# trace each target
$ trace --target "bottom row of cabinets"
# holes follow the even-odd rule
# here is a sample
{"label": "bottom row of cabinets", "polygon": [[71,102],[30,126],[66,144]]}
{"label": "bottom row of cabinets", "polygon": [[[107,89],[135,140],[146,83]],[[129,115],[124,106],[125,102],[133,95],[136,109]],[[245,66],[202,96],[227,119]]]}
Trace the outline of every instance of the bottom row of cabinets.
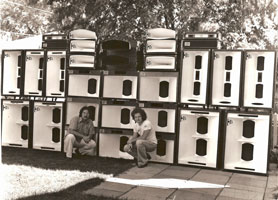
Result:
{"label": "bottom row of cabinets", "polygon": [[[153,161],[165,163],[172,163],[240,171],[251,172],[266,174],[267,170],[269,143],[269,139],[271,123],[271,115],[266,113],[253,113],[230,111],[223,111],[192,109],[179,109],[178,118],[179,119],[176,123],[177,128],[175,133],[157,132],[158,144],[156,151],[150,153]],[[68,118],[68,114],[78,114],[79,109],[86,104],[81,102],[71,104],[67,109],[67,117],[65,117],[64,102],[35,102],[32,107],[29,101],[9,100],[3,101],[2,118],[2,145],[20,147],[57,151],[62,151],[63,143],[63,136],[69,122]],[[99,156],[129,159],[133,158],[122,150],[132,132],[132,129],[117,129],[101,127],[97,129],[98,152]],[[106,120],[113,120],[112,117]],[[174,126],[172,123],[168,126]]]}

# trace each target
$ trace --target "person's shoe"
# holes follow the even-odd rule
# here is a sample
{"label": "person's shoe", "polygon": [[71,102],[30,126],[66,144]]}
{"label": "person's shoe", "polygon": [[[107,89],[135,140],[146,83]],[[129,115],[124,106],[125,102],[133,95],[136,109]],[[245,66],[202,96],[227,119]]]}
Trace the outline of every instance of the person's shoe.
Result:
{"label": "person's shoe", "polygon": [[147,159],[150,160],[151,158],[150,154],[149,153],[145,153],[147,154]]}
{"label": "person's shoe", "polygon": [[138,168],[143,168],[147,166],[149,164],[147,163],[146,163],[142,165],[138,165]]}

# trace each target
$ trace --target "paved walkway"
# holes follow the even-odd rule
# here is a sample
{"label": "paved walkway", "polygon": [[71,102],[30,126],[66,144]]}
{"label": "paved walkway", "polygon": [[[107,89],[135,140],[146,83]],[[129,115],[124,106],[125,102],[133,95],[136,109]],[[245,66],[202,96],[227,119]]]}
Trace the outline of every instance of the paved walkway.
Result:
{"label": "paved walkway", "polygon": [[237,173],[214,170],[203,169],[181,166],[174,166],[162,164],[150,163],[146,168],[140,168],[134,167],[118,176],[118,178],[135,179],[164,178],[182,179],[230,186],[223,188],[210,188],[170,189],[166,189],[151,187],[147,187],[125,184],[109,182],[106,181],[95,187],[84,192],[86,193],[99,196],[112,197],[116,197],[120,199],[151,200],[197,200],[203,199],[207,200],[211,199],[224,200],[244,200],[248,199],[253,200],[264,200],[275,199],[274,194],[278,195],[278,170],[275,165],[272,164],[268,176],[262,176]]}

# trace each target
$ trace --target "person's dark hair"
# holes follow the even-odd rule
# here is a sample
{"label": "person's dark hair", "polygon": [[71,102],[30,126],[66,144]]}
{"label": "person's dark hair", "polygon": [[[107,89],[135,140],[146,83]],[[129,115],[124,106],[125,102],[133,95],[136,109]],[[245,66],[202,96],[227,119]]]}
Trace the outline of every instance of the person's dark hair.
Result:
{"label": "person's dark hair", "polygon": [[89,118],[90,116],[90,111],[89,107],[85,106],[81,108],[79,112],[79,117],[81,117],[84,110],[88,110],[89,114]]}
{"label": "person's dark hair", "polygon": [[131,115],[134,121],[134,117],[136,113],[138,113],[142,116],[142,120],[145,121],[147,118],[146,112],[142,109],[140,108],[135,108],[131,113]]}

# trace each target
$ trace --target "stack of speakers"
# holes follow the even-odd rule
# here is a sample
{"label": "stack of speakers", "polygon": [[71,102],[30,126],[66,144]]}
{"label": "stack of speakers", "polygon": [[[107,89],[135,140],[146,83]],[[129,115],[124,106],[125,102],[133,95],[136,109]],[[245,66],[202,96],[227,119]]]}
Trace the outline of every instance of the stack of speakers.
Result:
{"label": "stack of speakers", "polygon": [[217,48],[219,34],[213,33],[187,33],[181,43],[182,53],[180,75],[181,84],[180,91],[180,107],[179,111],[180,119],[179,128],[178,163],[183,164],[216,168],[217,166],[218,140],[220,121],[220,112],[216,110],[211,110],[206,107],[209,100],[209,87],[210,89],[209,81],[211,57],[211,52],[213,48]]}
{"label": "stack of speakers", "polygon": [[153,161],[168,163],[174,163],[174,149],[176,138],[176,130],[177,108],[178,80],[178,43],[175,31],[161,28],[147,30],[147,35],[143,50],[144,63],[143,67],[143,71],[140,71],[139,76],[139,107],[142,107],[146,111],[147,117],[151,122],[155,130],[158,141],[157,149],[153,152],[150,153]]}
{"label": "stack of speakers", "polygon": [[69,36],[69,52],[68,85],[66,107],[66,117],[65,128],[67,132],[67,130],[71,120],[74,116],[79,116],[79,112],[82,107],[87,106],[89,109],[90,118],[96,128],[96,134],[94,139],[97,143],[98,136],[99,118],[100,103],[101,81],[102,72],[97,68],[98,46],[98,42],[97,37],[95,32],[87,30],[81,29],[70,31]]}
{"label": "stack of speakers", "polygon": [[133,133],[132,126],[133,120],[130,114],[136,105],[138,82],[137,62],[136,51],[136,43],[132,41],[112,40],[105,40],[100,45],[100,62],[102,69],[106,69],[103,71],[102,104],[101,127],[99,141],[99,155],[105,157],[112,157],[117,158],[132,159],[132,157],[123,150],[124,145],[126,144],[128,139]]}
{"label": "stack of speakers", "polygon": [[247,172],[266,174],[268,161],[269,141],[271,130],[271,115],[274,103],[274,91],[277,60],[276,52],[272,50],[231,50],[219,49],[221,36],[217,33],[186,33],[181,41],[177,39],[176,32],[168,29],[159,28],[147,30],[147,37],[139,52],[135,41],[107,40],[99,42],[95,32],[81,29],[71,31],[68,35],[60,34],[43,36],[43,49],[11,50],[2,50],[2,83],[1,94],[5,97],[2,101],[2,145],[57,151],[61,151],[63,146],[63,135],[73,117],[78,115],[83,106],[89,107],[90,115],[96,128],[96,141],[98,145],[98,155],[105,157],[131,159],[133,158],[122,150],[128,139],[133,133],[133,120],[130,113],[136,106],[144,109],[155,130],[158,141],[157,149],[151,153],[152,161]]}
{"label": "stack of speakers", "polygon": [[[37,50],[16,50],[18,51],[9,50],[3,51],[2,59],[3,79],[2,96],[7,96],[3,101],[3,119],[2,144],[8,146],[31,147],[41,149],[47,149],[57,151],[61,151],[63,127],[63,104],[65,95],[66,59],[66,49],[53,49],[52,48]],[[55,99],[59,98],[60,103],[46,100],[49,98]],[[39,102],[44,98],[43,103]]]}

